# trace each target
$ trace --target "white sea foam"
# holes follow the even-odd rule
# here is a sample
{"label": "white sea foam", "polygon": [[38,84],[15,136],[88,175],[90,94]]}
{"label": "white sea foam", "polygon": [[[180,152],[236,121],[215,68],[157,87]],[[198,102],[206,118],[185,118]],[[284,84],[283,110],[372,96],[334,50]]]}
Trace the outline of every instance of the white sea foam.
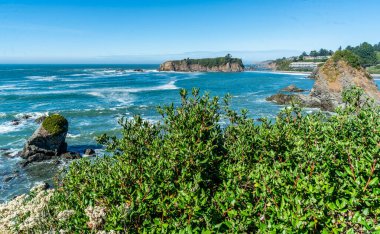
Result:
{"label": "white sea foam", "polygon": [[6,113],[4,113],[0,112],[0,118],[2,118],[6,117]]}
{"label": "white sea foam", "polygon": [[1,85],[0,87],[0,91],[3,90],[12,90],[16,88],[16,86],[14,85]]}
{"label": "white sea foam", "polygon": [[28,118],[34,120],[40,117],[44,116],[48,116],[50,114],[47,112],[28,112],[24,113],[20,113],[15,115],[16,118],[22,120],[24,120],[22,119],[26,117],[24,116],[26,116],[30,117]]}
{"label": "white sea foam", "polygon": [[67,138],[78,138],[82,135],[80,134],[72,134],[68,133],[67,136]]}
{"label": "white sea foam", "polygon": [[253,102],[260,103],[267,103],[268,101],[264,98],[260,98],[262,99],[257,99]]}
{"label": "white sea foam", "polygon": [[173,90],[178,89],[180,88],[175,85],[176,80],[171,80],[173,81],[170,81],[166,84],[158,86],[150,87],[139,88],[135,88],[125,89],[129,92],[134,93],[150,91],[168,90]]}
{"label": "white sea foam", "polygon": [[[34,120],[42,116],[44,116],[48,115],[48,112],[29,112],[25,113],[20,113],[13,116],[18,120],[18,124],[16,125],[10,121],[0,124],[0,134],[2,134],[20,131],[20,130],[24,129],[24,128],[34,124]],[[24,117],[28,116],[28,118],[27,119]]]}
{"label": "white sea foam", "polygon": [[9,156],[13,158],[14,157],[23,149],[17,148],[11,148],[5,151],[5,152],[9,154]]}
{"label": "white sea foam", "polygon": [[25,124],[22,120],[18,125],[14,125],[10,122],[5,122],[7,123],[0,124],[0,134],[4,134],[12,132],[20,131],[25,125]]}
{"label": "white sea foam", "polygon": [[86,86],[88,86],[88,84],[71,84],[67,86],[71,88],[76,88]]}
{"label": "white sea foam", "polygon": [[28,76],[25,78],[30,79],[36,81],[47,81],[51,82],[52,81],[57,80],[57,76]]}
{"label": "white sea foam", "polygon": [[92,75],[89,73],[79,73],[81,74],[77,73],[79,74],[72,74],[69,76],[74,77],[79,77]]}
{"label": "white sea foam", "polygon": [[88,92],[89,95],[102,98],[105,98],[105,95],[103,93],[95,91],[91,91],[93,92]]}
{"label": "white sea foam", "polygon": [[110,100],[112,101],[116,101],[122,104],[129,104],[133,102],[133,98],[128,94],[133,93],[135,93],[151,91],[168,90],[172,90],[179,89],[175,84],[176,80],[172,80],[166,84],[151,87],[133,88],[127,88],[123,89],[121,88],[114,88],[96,89],[88,90],[87,94],[93,96],[101,98],[105,98]]}
{"label": "white sea foam", "polygon": [[12,90],[25,90],[31,88],[29,87],[20,87],[20,85],[1,85],[0,88],[0,92],[3,91],[10,90],[14,91]]}

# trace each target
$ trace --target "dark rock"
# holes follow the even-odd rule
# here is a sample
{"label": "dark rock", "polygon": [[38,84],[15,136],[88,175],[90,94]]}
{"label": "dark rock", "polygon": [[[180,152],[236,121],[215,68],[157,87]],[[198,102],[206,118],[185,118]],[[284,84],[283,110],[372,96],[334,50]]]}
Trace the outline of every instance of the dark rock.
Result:
{"label": "dark rock", "polygon": [[9,175],[4,178],[3,181],[4,182],[6,183],[19,176],[18,173],[14,173],[16,174]]}
{"label": "dark rock", "polygon": [[81,155],[79,153],[75,152],[67,152],[61,155],[61,157],[65,159],[77,159],[81,158]]}
{"label": "dark rock", "polygon": [[279,93],[266,98],[266,100],[272,102],[282,105],[290,104],[296,97],[295,95],[285,94]]}
{"label": "dark rock", "polygon": [[13,158],[15,156],[12,156],[11,152],[7,151],[9,152],[4,152],[2,155],[2,156],[10,158]]}
{"label": "dark rock", "polygon": [[29,139],[25,145],[23,150],[20,156],[26,160],[26,164],[24,163],[25,166],[31,162],[42,161],[50,159],[55,156],[58,156],[66,152],[67,152],[67,144],[65,141],[68,129],[68,124],[67,120],[63,117],[58,115],[53,115],[48,118],[46,118],[42,124],[34,133]]}
{"label": "dark rock", "polygon": [[15,125],[19,125],[21,121],[17,119],[15,119],[11,121],[11,124],[17,126]]}
{"label": "dark rock", "polygon": [[142,69],[135,69],[132,71],[137,72],[144,72],[144,70]]}
{"label": "dark rock", "polygon": [[23,119],[27,120],[33,116],[26,114],[22,116],[21,119]]}
{"label": "dark rock", "polygon": [[86,149],[84,152],[85,155],[90,155],[88,156],[93,155],[95,154],[95,151],[92,149]]}
{"label": "dark rock", "polygon": [[36,118],[34,122],[36,123],[40,123],[39,124],[43,122],[46,118],[48,116],[42,116],[37,118]]}
{"label": "dark rock", "polygon": [[301,89],[299,88],[292,84],[293,85],[290,85],[282,89],[281,91],[286,92],[304,92],[307,90]]}

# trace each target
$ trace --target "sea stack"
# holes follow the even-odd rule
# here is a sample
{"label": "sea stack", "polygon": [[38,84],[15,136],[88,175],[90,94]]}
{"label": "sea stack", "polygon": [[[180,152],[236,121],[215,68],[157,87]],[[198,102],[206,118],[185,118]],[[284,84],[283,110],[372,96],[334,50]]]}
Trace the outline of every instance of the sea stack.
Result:
{"label": "sea stack", "polygon": [[281,96],[288,96],[279,102],[272,96],[267,98],[268,101],[273,101],[280,104],[289,104],[290,100],[299,102],[306,107],[314,107],[329,111],[334,111],[336,107],[343,105],[342,95],[343,91],[351,87],[355,86],[363,89],[366,96],[374,100],[376,104],[380,104],[380,92],[371,75],[362,67],[359,64],[358,58],[352,53],[348,51],[338,51],[321,67],[317,71],[315,75],[315,83],[309,95],[294,94]]}
{"label": "sea stack", "polygon": [[166,71],[189,72],[240,72],[244,71],[244,66],[242,60],[237,58],[232,58],[229,54],[224,57],[211,58],[197,59],[189,59],[189,58],[181,60],[167,61],[160,65],[159,71]]}
{"label": "sea stack", "polygon": [[29,139],[25,145],[23,150],[20,156],[27,160],[25,165],[31,162],[47,160],[52,158],[56,156],[59,156],[67,152],[67,144],[65,141],[68,130],[68,123],[67,119],[62,116],[58,114],[54,114],[45,118],[40,126]]}

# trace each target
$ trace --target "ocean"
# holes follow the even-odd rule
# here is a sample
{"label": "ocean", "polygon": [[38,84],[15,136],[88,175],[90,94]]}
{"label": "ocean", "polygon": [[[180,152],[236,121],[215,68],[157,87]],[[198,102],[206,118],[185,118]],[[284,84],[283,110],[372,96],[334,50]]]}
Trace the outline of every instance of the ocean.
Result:
{"label": "ocean", "polygon": [[[100,153],[101,147],[96,142],[95,137],[104,133],[117,134],[120,129],[117,121],[123,117],[130,118],[138,114],[151,121],[159,121],[160,117],[156,110],[157,106],[173,103],[178,105],[180,101],[179,92],[181,88],[190,90],[194,87],[200,88],[201,92],[209,92],[211,96],[223,96],[228,93],[232,96],[231,105],[235,110],[248,109],[250,117],[255,118],[267,117],[273,119],[283,107],[266,101],[266,97],[276,93],[281,89],[291,84],[310,90],[315,82],[302,74],[278,74],[267,72],[219,73],[195,73],[157,72],[158,65],[0,65],[0,202],[5,201],[15,196],[26,192],[36,183],[42,181],[51,181],[55,173],[66,165],[57,165],[53,167],[41,165],[23,168],[19,166],[20,158],[15,156],[22,148],[26,141],[38,127],[37,118],[46,114],[59,113],[66,117],[69,122],[69,130],[67,140],[70,150],[82,153],[85,148],[93,148]],[[134,70],[143,68],[144,72]],[[15,126],[13,120],[19,120]],[[380,85],[380,80],[375,81]]]}

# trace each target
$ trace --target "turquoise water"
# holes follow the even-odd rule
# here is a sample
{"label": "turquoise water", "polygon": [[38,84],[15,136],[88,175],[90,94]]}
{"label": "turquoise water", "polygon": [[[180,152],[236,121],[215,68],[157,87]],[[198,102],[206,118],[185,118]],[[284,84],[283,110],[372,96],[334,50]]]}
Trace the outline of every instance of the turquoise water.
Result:
{"label": "turquoise water", "polygon": [[[70,122],[67,140],[70,150],[83,153],[84,149],[90,147],[100,150],[94,138],[103,133],[116,133],[119,128],[117,121],[124,116],[128,118],[138,114],[152,121],[159,121],[159,116],[156,111],[157,106],[173,102],[179,104],[179,89],[197,87],[213,95],[224,96],[227,92],[233,96],[232,107],[236,109],[248,108],[251,117],[255,118],[266,117],[273,118],[282,107],[265,101],[265,97],[272,95],[284,87],[293,84],[304,89],[311,89],[314,81],[303,75],[296,75],[250,72],[238,73],[190,73],[156,72],[157,65],[0,65],[0,200],[5,200],[15,195],[26,192],[34,183],[51,177],[52,172],[42,175],[45,171],[37,169],[42,173],[33,172],[28,169],[23,169],[18,166],[19,158],[14,156],[21,150],[27,138],[34,132],[39,125],[33,121],[40,116],[50,113],[59,113],[65,116]],[[11,125],[14,119],[20,119],[20,125]],[[9,175],[17,175],[9,181],[5,181]],[[133,71],[135,69],[145,69],[144,73]],[[30,119],[23,119],[23,115],[30,115]]]}

